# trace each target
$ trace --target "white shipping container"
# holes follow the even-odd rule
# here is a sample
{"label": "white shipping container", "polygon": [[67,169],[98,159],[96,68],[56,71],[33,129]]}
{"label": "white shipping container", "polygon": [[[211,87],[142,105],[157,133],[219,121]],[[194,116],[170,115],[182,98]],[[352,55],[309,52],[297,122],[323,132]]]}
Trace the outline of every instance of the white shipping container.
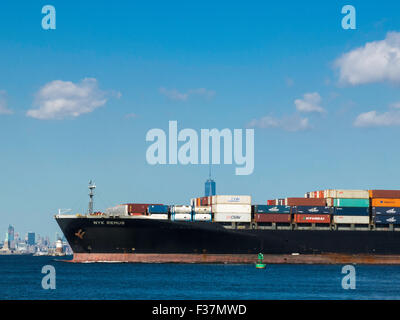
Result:
{"label": "white shipping container", "polygon": [[251,213],[251,205],[235,204],[214,204],[216,205],[212,205],[212,212],[215,213],[217,212],[222,213],[239,213],[237,212],[244,213]]}
{"label": "white shipping container", "polygon": [[213,211],[211,211],[211,206],[199,206],[194,208],[194,212],[197,214],[209,214]]}
{"label": "white shipping container", "polygon": [[212,219],[212,215],[210,214],[205,214],[197,213],[193,216],[193,220],[196,221],[211,221]]}
{"label": "white shipping container", "polygon": [[192,208],[191,206],[179,205],[175,205],[171,207],[171,212],[174,213],[190,213],[192,212]]}
{"label": "white shipping container", "polygon": [[217,222],[251,222],[251,214],[249,213],[214,213],[214,221]]}
{"label": "white shipping container", "polygon": [[324,191],[324,197],[327,198],[350,198],[365,199],[369,199],[369,194],[368,190],[349,190],[333,189],[329,189]]}
{"label": "white shipping container", "polygon": [[251,204],[251,196],[245,195],[215,195],[217,196],[212,196],[212,204]]}
{"label": "white shipping container", "polygon": [[369,216],[334,216],[334,223],[339,224],[369,224]]}
{"label": "white shipping container", "polygon": [[109,208],[108,207],[105,211],[106,214],[110,215],[119,216],[124,215],[128,215],[128,205],[117,205],[117,206]]}
{"label": "white shipping container", "polygon": [[148,216],[144,216],[144,217],[148,218],[147,217],[151,219],[164,220],[168,220],[168,214],[152,214]]}
{"label": "white shipping container", "polygon": [[328,206],[334,206],[334,199],[332,198],[326,198],[327,207]]}
{"label": "white shipping container", "polygon": [[176,213],[171,216],[171,219],[174,221],[191,221],[192,219],[192,215],[188,213]]}

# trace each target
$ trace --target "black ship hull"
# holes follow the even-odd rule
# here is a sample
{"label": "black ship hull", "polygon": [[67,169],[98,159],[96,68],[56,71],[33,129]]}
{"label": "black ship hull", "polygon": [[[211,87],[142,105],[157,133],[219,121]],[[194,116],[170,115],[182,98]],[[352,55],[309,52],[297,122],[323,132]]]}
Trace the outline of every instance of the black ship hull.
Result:
{"label": "black ship hull", "polygon": [[[168,220],[161,220],[130,218],[114,218],[73,217],[69,218],[59,217],[56,219],[76,257],[84,257],[90,260],[92,256],[95,261],[109,258],[120,260],[116,254],[129,255],[128,261],[142,261],[147,254],[153,257],[164,255],[174,257],[173,261],[179,261],[180,254],[186,262],[188,256],[215,257],[220,255],[224,257],[221,262],[228,261],[226,257],[233,256],[244,257],[236,261],[247,261],[250,256],[253,262],[258,253],[273,255],[329,255],[329,254],[370,256],[383,255],[400,255],[400,232],[394,231],[369,231],[309,230],[232,229],[227,229],[218,223],[202,222],[176,222]],[[212,258],[205,261],[215,261]]]}

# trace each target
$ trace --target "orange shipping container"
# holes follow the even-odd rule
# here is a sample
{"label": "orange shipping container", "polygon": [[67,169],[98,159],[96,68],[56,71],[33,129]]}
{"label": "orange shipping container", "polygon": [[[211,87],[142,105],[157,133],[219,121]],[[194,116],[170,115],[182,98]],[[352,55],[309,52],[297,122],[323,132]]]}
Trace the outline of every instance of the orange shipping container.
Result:
{"label": "orange shipping container", "polygon": [[306,214],[295,214],[294,217],[294,221],[297,223],[330,223],[330,215],[320,215],[314,214],[310,215]]}
{"label": "orange shipping container", "polygon": [[400,207],[400,199],[381,198],[373,198],[372,201],[372,207]]}

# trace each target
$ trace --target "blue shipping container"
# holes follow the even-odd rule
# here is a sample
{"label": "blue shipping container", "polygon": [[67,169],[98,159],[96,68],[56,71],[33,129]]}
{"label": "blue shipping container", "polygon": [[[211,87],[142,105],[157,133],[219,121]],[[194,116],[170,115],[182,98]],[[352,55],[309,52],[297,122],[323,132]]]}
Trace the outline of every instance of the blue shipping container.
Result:
{"label": "blue shipping container", "polygon": [[335,207],[334,212],[335,215],[352,216],[369,216],[370,211],[369,208],[365,207]]}
{"label": "blue shipping container", "polygon": [[378,216],[374,216],[374,220],[375,224],[400,224],[400,215],[376,215]]}
{"label": "blue shipping container", "polygon": [[372,213],[375,215],[400,215],[400,208],[398,207],[373,207],[372,209]]}
{"label": "blue shipping container", "polygon": [[291,206],[279,205],[255,205],[254,210],[255,213],[283,213],[287,214],[290,213]]}
{"label": "blue shipping container", "polygon": [[162,214],[168,213],[168,206],[166,205],[150,205],[148,208],[148,212],[151,213],[164,213]]}
{"label": "blue shipping container", "polygon": [[333,209],[331,208],[333,207],[321,206],[295,206],[297,207],[293,207],[293,212],[301,214],[331,214]]}

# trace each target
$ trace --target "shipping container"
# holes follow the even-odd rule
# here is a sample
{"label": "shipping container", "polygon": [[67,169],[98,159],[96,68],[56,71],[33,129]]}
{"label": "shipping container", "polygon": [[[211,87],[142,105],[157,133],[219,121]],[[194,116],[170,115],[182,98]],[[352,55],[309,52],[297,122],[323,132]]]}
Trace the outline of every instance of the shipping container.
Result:
{"label": "shipping container", "polygon": [[217,222],[251,222],[251,213],[214,213],[214,221]]}
{"label": "shipping container", "polygon": [[370,205],[370,200],[368,199],[359,199],[341,198],[338,198],[334,199],[334,206],[337,207],[369,207]]}
{"label": "shipping container", "polygon": [[124,204],[120,205],[119,205],[109,208],[106,209],[105,212],[108,215],[121,216],[125,216],[129,215],[128,210],[128,205]]}
{"label": "shipping container", "polygon": [[364,199],[368,199],[369,197],[369,191],[367,190],[345,190],[329,189],[324,191],[324,198],[349,198]]}
{"label": "shipping container", "polygon": [[216,196],[212,196],[212,204],[246,204],[250,205],[251,203],[251,196],[245,195],[214,195]]}
{"label": "shipping container", "polygon": [[276,200],[267,200],[267,205],[276,205]]}
{"label": "shipping container", "polygon": [[285,205],[285,199],[277,199],[276,205]]}
{"label": "shipping container", "polygon": [[291,213],[291,207],[289,206],[282,206],[276,205],[278,206],[272,205],[255,205],[254,208],[254,213]]}
{"label": "shipping container", "polygon": [[147,211],[148,206],[153,205],[161,205],[163,204],[159,204],[149,203],[151,204],[145,203],[128,203],[124,205],[127,205],[128,207],[128,212],[129,214],[134,213],[140,213],[138,212],[146,213]]}
{"label": "shipping container", "polygon": [[207,214],[197,213],[193,215],[193,221],[203,221],[210,222],[212,220],[212,216],[211,214]]}
{"label": "shipping container", "polygon": [[171,214],[172,213],[190,213],[192,212],[192,208],[191,206],[179,205],[174,205],[170,207]]}
{"label": "shipping container", "polygon": [[199,206],[201,207],[196,207],[194,208],[194,212],[197,214],[211,214],[212,211],[211,206]]}
{"label": "shipping container", "polygon": [[391,206],[396,207],[400,207],[400,199],[384,198],[373,198],[372,201],[372,207],[389,207]]}
{"label": "shipping container", "polygon": [[330,215],[304,214],[295,214],[294,217],[294,221],[297,223],[320,223],[329,224],[330,222]]}
{"label": "shipping container", "polygon": [[154,213],[159,214],[168,213],[168,206],[164,205],[150,205],[148,208],[148,213],[150,214]]}
{"label": "shipping container", "polygon": [[344,216],[369,216],[370,212],[370,209],[365,207],[335,207],[334,209],[334,213],[335,215]]}
{"label": "shipping container", "polygon": [[369,224],[370,219],[369,216],[349,216],[351,215],[339,216],[335,215],[333,218],[333,222],[337,224]]}
{"label": "shipping container", "polygon": [[192,215],[189,213],[175,213],[171,215],[171,220],[174,221],[191,221],[192,219]]}
{"label": "shipping container", "polygon": [[331,214],[332,212],[332,207],[322,206],[294,206],[292,210],[293,213],[312,214]]}
{"label": "shipping container", "polygon": [[290,223],[291,219],[291,215],[289,214],[255,214],[255,220],[256,222],[277,223]]}
{"label": "shipping container", "polygon": [[400,199],[400,190],[369,190],[369,194],[370,198],[385,198],[387,199],[392,198],[396,198]]}
{"label": "shipping container", "polygon": [[168,214],[161,214],[157,213],[159,214],[151,214],[148,216],[147,217],[151,219],[164,220],[168,220]]}
{"label": "shipping container", "polygon": [[400,224],[400,215],[377,215],[373,217],[375,224]]}
{"label": "shipping container", "polygon": [[297,198],[291,197],[293,198],[286,198],[285,201],[285,205],[292,206],[326,206],[326,202],[325,199],[321,198]]}
{"label": "shipping container", "polygon": [[215,213],[238,213],[236,212],[245,213],[251,213],[251,205],[235,204],[214,204],[216,205],[212,205],[212,212]]}
{"label": "shipping container", "polygon": [[400,215],[400,207],[372,207],[372,214],[377,215]]}

